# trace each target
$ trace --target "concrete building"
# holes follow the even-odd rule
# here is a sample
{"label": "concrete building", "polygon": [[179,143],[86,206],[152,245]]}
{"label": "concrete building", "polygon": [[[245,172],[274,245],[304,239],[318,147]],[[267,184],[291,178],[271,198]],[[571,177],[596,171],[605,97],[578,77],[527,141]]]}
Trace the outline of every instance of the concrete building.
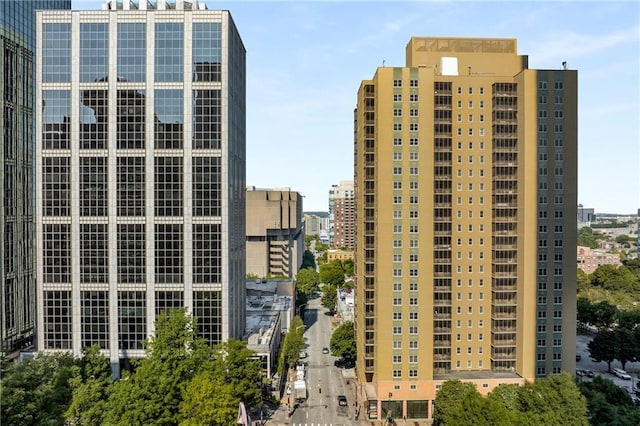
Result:
{"label": "concrete building", "polygon": [[319,236],[322,231],[327,231],[330,226],[329,220],[329,216],[328,212],[303,212],[304,219],[305,235],[315,236],[313,235]]}
{"label": "concrete building", "polygon": [[518,55],[514,39],[412,37],[406,48],[406,67],[381,67],[359,87],[355,117],[355,162],[357,219],[355,310],[359,390],[369,418],[431,418],[435,394],[443,382],[449,379],[471,381],[484,395],[501,383],[520,383],[575,368],[576,332],[577,72],[573,70],[529,70],[527,56]]}
{"label": "concrete building", "polygon": [[593,273],[599,266],[606,265],[612,265],[616,267],[622,266],[619,254],[610,253],[603,249],[592,249],[588,247],[581,246],[577,246],[577,264],[579,269],[588,274]]}
{"label": "concrete building", "polygon": [[330,225],[329,234],[331,246],[338,248],[349,248],[353,249],[355,244],[355,212],[354,181],[340,181],[338,185],[333,185],[329,193],[329,211]]}
{"label": "concrete building", "polygon": [[158,3],[108,0],[102,10],[37,12],[36,126],[36,186],[38,190],[36,220],[38,320],[38,348],[45,351],[70,351],[79,356],[83,348],[97,343],[111,360],[114,376],[118,376],[120,363],[144,355],[142,341],[153,334],[156,315],[166,310],[185,306],[198,320],[198,334],[212,344],[245,335],[245,49],[229,11],[208,10],[203,3],[184,1]]}
{"label": "concrete building", "polygon": [[2,92],[0,99],[0,133],[3,138],[3,148],[0,152],[0,192],[2,196],[0,200],[0,258],[0,351],[12,359],[21,350],[32,350],[35,344],[36,308],[36,297],[34,243],[34,201],[35,189],[33,184],[34,150],[34,96],[35,82],[34,78],[35,38],[35,10],[71,9],[71,0],[2,0],[0,5],[0,85]]}
{"label": "concrete building", "polygon": [[246,192],[246,206],[247,210],[246,223],[246,253],[247,274],[252,274],[259,277],[276,276],[294,277],[301,265],[305,248],[304,225],[302,210],[303,199],[300,194],[287,188],[283,189],[260,189],[250,186]]}
{"label": "concrete building", "polygon": [[590,223],[596,221],[596,216],[594,208],[584,208],[583,204],[578,204],[577,211],[577,219],[578,223]]}

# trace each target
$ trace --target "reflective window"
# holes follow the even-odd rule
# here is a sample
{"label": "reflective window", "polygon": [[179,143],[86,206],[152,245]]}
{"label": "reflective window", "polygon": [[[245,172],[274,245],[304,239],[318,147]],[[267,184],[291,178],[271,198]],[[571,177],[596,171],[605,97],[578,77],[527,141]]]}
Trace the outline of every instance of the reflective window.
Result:
{"label": "reflective window", "polygon": [[155,216],[182,216],[183,194],[183,170],[182,157],[155,157],[155,179],[154,186],[155,192],[154,196],[155,200]]}
{"label": "reflective window", "polygon": [[193,97],[192,118],[193,130],[193,149],[220,149],[221,131],[221,118],[220,95],[220,90],[193,90]]}
{"label": "reflective window", "polygon": [[209,284],[221,282],[221,230],[219,224],[193,224],[193,282],[198,284],[205,283]]}
{"label": "reflective window", "polygon": [[146,280],[145,274],[146,256],[145,249],[146,243],[145,224],[118,224],[117,251],[118,273],[118,283],[144,283]]}
{"label": "reflective window", "polygon": [[155,224],[155,280],[157,284],[164,284],[168,283],[175,284],[183,282],[183,233],[182,224]]}
{"label": "reflective window", "polygon": [[46,283],[71,283],[71,245],[70,224],[43,224],[43,281]]}
{"label": "reflective window", "polygon": [[221,172],[220,157],[193,157],[192,174],[193,185],[192,190],[193,216],[220,216],[221,212],[220,208],[221,192]]}
{"label": "reflective window", "polygon": [[117,216],[144,216],[145,212],[145,157],[118,157],[117,162]]}
{"label": "reflective window", "polygon": [[183,94],[182,90],[156,90],[154,102],[155,112],[155,122],[154,126],[155,134],[155,149],[182,149],[183,145],[183,130],[184,126],[183,111]]}
{"label": "reflective window", "polygon": [[42,178],[43,186],[42,188],[43,216],[70,216],[71,195],[70,186],[70,157],[42,157]]}
{"label": "reflective window", "polygon": [[107,182],[107,157],[80,157],[79,174],[79,208],[81,216],[107,216],[108,197]]}
{"label": "reflective window", "polygon": [[81,291],[81,316],[82,338],[82,347],[89,347],[95,344],[99,345],[103,349],[109,349],[109,296],[107,291]]}
{"label": "reflective window", "polygon": [[193,317],[197,319],[197,329],[198,337],[204,338],[210,346],[221,342],[222,338],[222,316],[221,295],[221,291],[193,291]]}
{"label": "reflective window", "polygon": [[72,349],[72,332],[71,291],[44,291],[43,299],[44,315],[44,347],[47,349]]}
{"label": "reflective window", "polygon": [[117,149],[145,149],[145,92],[140,90],[117,90]]}
{"label": "reflective window", "polygon": [[43,132],[42,141],[43,149],[70,149],[70,118],[71,112],[70,91],[66,90],[42,90],[43,113],[42,120]]}
{"label": "reflective window", "polygon": [[142,82],[146,79],[146,23],[118,23],[117,73],[119,81]]}
{"label": "reflective window", "polygon": [[193,81],[220,81],[221,59],[221,23],[193,23],[193,31],[192,35],[193,39],[192,53],[193,69]]}
{"label": "reflective window", "polygon": [[106,81],[108,74],[108,42],[109,36],[107,23],[80,23],[80,82]]}
{"label": "reflective window", "polygon": [[155,291],[155,298],[156,316],[158,316],[162,313],[168,313],[170,310],[182,308],[184,305],[184,293],[181,291]]}
{"label": "reflective window", "polygon": [[155,23],[155,82],[176,82],[183,81],[183,23]]}
{"label": "reflective window", "polygon": [[108,95],[107,90],[99,90],[89,89],[80,91],[79,123],[80,145],[80,149],[103,149],[107,148],[106,144],[108,127]]}
{"label": "reflective window", "polygon": [[46,83],[51,82],[70,82],[71,78],[71,23],[48,23],[43,25],[42,32],[43,47],[42,45],[42,81]]}
{"label": "reflective window", "polygon": [[108,249],[107,228],[107,224],[80,224],[80,283],[108,283]]}
{"label": "reflective window", "polygon": [[118,335],[119,349],[143,349],[143,340],[147,339],[146,332],[146,293],[143,291],[118,291]]}

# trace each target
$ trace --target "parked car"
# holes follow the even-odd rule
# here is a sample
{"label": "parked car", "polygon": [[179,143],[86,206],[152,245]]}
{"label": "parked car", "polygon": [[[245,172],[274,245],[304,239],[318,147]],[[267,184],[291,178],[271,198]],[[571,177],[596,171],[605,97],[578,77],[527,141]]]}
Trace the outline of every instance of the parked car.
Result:
{"label": "parked car", "polygon": [[584,376],[586,375],[584,370],[580,369],[576,369],[576,376]]}
{"label": "parked car", "polygon": [[302,359],[306,358],[307,357],[307,353],[304,351],[300,351],[299,354],[299,358]]}
{"label": "parked car", "polygon": [[631,376],[624,370],[616,368],[615,369],[614,367],[613,372],[618,378],[625,380],[631,380]]}
{"label": "parked car", "polygon": [[592,371],[587,369],[583,369],[585,370],[582,370],[584,374],[588,377],[593,378],[595,377],[595,373]]}
{"label": "parked car", "polygon": [[330,352],[328,348],[327,347],[323,347],[322,352],[324,354],[329,354]]}
{"label": "parked car", "polygon": [[338,401],[338,405],[341,406],[347,406],[348,404],[346,396],[342,395],[338,395],[337,399]]}

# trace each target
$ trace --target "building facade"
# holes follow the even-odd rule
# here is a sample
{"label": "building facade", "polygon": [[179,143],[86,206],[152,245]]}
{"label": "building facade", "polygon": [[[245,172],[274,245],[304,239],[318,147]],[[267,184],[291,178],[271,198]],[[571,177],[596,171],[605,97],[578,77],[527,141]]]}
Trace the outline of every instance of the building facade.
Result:
{"label": "building facade", "polygon": [[485,394],[501,383],[518,383],[575,368],[577,151],[577,71],[528,69],[528,58],[517,54],[515,39],[437,38],[413,37],[406,47],[406,67],[379,67],[371,80],[364,80],[359,88],[355,115],[356,269],[356,306],[355,313],[359,390],[369,418],[431,418],[435,394],[443,382],[452,378],[472,382]]}
{"label": "building facade", "polygon": [[330,240],[330,244],[334,247],[341,248],[348,248],[353,249],[355,242],[355,212],[354,181],[341,181],[338,185],[333,185],[329,193]]}
{"label": "building facade", "polygon": [[326,232],[329,228],[329,216],[328,212],[304,212],[303,217],[304,219],[305,235],[314,236],[319,236],[322,231]]}
{"label": "building facade", "polygon": [[305,249],[305,236],[302,209],[303,198],[299,193],[288,189],[258,189],[248,186],[246,196],[247,215],[246,220],[246,231],[247,273],[260,277],[275,276],[292,278],[296,275],[301,265]]}
{"label": "building facade", "polygon": [[606,265],[611,265],[617,268],[618,267],[622,266],[619,253],[611,253],[604,249],[592,249],[588,247],[581,246],[577,246],[577,267],[587,274],[592,274],[599,266]]}
{"label": "building facade", "polygon": [[36,297],[34,245],[34,188],[33,184],[34,150],[34,89],[35,10],[60,9],[71,9],[71,0],[42,0],[36,1],[5,0],[0,2],[0,87],[2,87],[0,129],[3,139],[3,149],[0,153],[1,170],[0,191],[3,195],[0,201],[2,214],[0,218],[0,253],[2,260],[0,264],[0,350],[10,357],[15,356],[20,349],[33,349],[36,320]]}
{"label": "building facade", "polygon": [[596,216],[594,208],[586,208],[580,203],[577,208],[577,221],[580,225],[580,223],[588,223],[596,221]]}
{"label": "building facade", "polygon": [[101,11],[37,12],[37,46],[36,181],[37,189],[36,228],[38,312],[38,348],[45,351],[71,351],[78,356],[83,348],[97,343],[111,360],[114,375],[118,376],[120,362],[145,355],[142,342],[154,333],[155,317],[168,309],[185,306],[198,320],[198,334],[212,344],[244,335],[245,326],[245,49],[229,12],[209,10],[202,3],[182,1],[170,4],[160,0],[156,3],[107,1]]}

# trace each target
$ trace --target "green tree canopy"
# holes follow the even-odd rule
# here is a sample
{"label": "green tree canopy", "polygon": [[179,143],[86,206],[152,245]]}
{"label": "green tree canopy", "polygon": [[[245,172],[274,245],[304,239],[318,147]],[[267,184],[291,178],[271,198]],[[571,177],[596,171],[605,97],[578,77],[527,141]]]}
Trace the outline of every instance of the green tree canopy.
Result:
{"label": "green tree canopy", "polygon": [[632,331],[625,328],[615,328],[617,354],[616,359],[618,359],[622,365],[622,369],[625,369],[627,362],[635,361],[637,356],[640,355],[640,342],[636,339],[634,334]]}
{"label": "green tree canopy", "polygon": [[617,358],[617,343],[616,332],[612,330],[601,329],[588,344],[588,346],[591,358],[597,362],[607,362],[608,366],[608,371],[611,372],[611,363]]}
{"label": "green tree canopy", "polygon": [[320,267],[320,281],[323,283],[332,285],[338,287],[344,283],[345,279],[345,274],[342,268],[342,264],[340,260],[336,260],[329,263],[322,264]]}
{"label": "green tree canopy", "polygon": [[577,268],[577,283],[578,291],[584,291],[588,290],[591,286],[591,279],[590,275],[586,273],[581,269]]}
{"label": "green tree canopy", "polygon": [[303,269],[310,268],[314,270],[316,269],[316,264],[314,254],[309,250],[308,249],[304,251],[302,263],[300,267],[301,271]]}
{"label": "green tree canopy", "polygon": [[591,275],[593,286],[599,286],[611,291],[622,290],[632,292],[638,292],[640,288],[637,277],[634,276],[628,268],[624,266],[616,267],[613,265],[600,265]]}
{"label": "green tree canopy", "polygon": [[1,386],[2,391],[0,407],[0,418],[3,424],[12,425],[64,425],[64,414],[72,401],[72,391],[69,381],[80,374],[80,369],[73,357],[69,354],[57,354],[49,355],[39,354],[33,358],[4,366],[6,370],[2,375]]}
{"label": "green tree canopy", "polygon": [[300,352],[304,347],[304,337],[303,337],[305,329],[304,323],[300,317],[296,316],[291,322],[289,330],[285,336],[280,356],[278,372],[283,372],[286,367],[294,365],[299,359]]}
{"label": "green tree canopy", "polygon": [[586,417],[587,409],[586,399],[580,392],[573,379],[567,372],[556,375],[551,375],[543,379],[537,380],[532,383],[528,383],[522,388],[521,397],[523,412],[526,416],[527,424],[536,425],[573,425],[577,426],[588,425],[588,421]]}
{"label": "green tree canopy", "polygon": [[330,340],[330,349],[333,355],[349,360],[356,360],[356,348],[354,322],[350,321],[344,321],[333,333]]}
{"label": "green tree canopy", "polygon": [[318,287],[320,280],[318,272],[314,269],[310,268],[306,268],[300,270],[296,276],[296,285],[299,290],[303,293],[308,295],[314,293],[312,292],[318,291],[319,287]]}
{"label": "green tree canopy", "polygon": [[354,260],[352,259],[346,259],[342,261],[342,267],[345,275],[350,277],[354,276]]}
{"label": "green tree canopy", "polygon": [[323,293],[321,299],[321,304],[330,311],[333,312],[336,310],[337,300],[337,288],[333,285],[325,285],[323,288]]}
{"label": "green tree canopy", "polygon": [[586,397],[589,411],[591,414],[591,424],[596,425],[609,426],[632,425],[640,424],[640,412],[636,410],[635,406],[631,398],[626,391],[618,386],[612,380],[596,376],[592,381],[579,383],[580,392]]}
{"label": "green tree canopy", "polygon": [[483,421],[485,406],[484,400],[477,390],[473,383],[467,383],[456,380],[449,380],[444,383],[436,395],[434,412],[433,414],[434,424],[443,426],[456,425],[461,426],[490,425]]}
{"label": "green tree canopy", "polygon": [[598,234],[594,234],[592,227],[581,227],[578,232],[577,245],[582,246],[593,248],[598,248],[598,241],[596,241],[602,237]]}

